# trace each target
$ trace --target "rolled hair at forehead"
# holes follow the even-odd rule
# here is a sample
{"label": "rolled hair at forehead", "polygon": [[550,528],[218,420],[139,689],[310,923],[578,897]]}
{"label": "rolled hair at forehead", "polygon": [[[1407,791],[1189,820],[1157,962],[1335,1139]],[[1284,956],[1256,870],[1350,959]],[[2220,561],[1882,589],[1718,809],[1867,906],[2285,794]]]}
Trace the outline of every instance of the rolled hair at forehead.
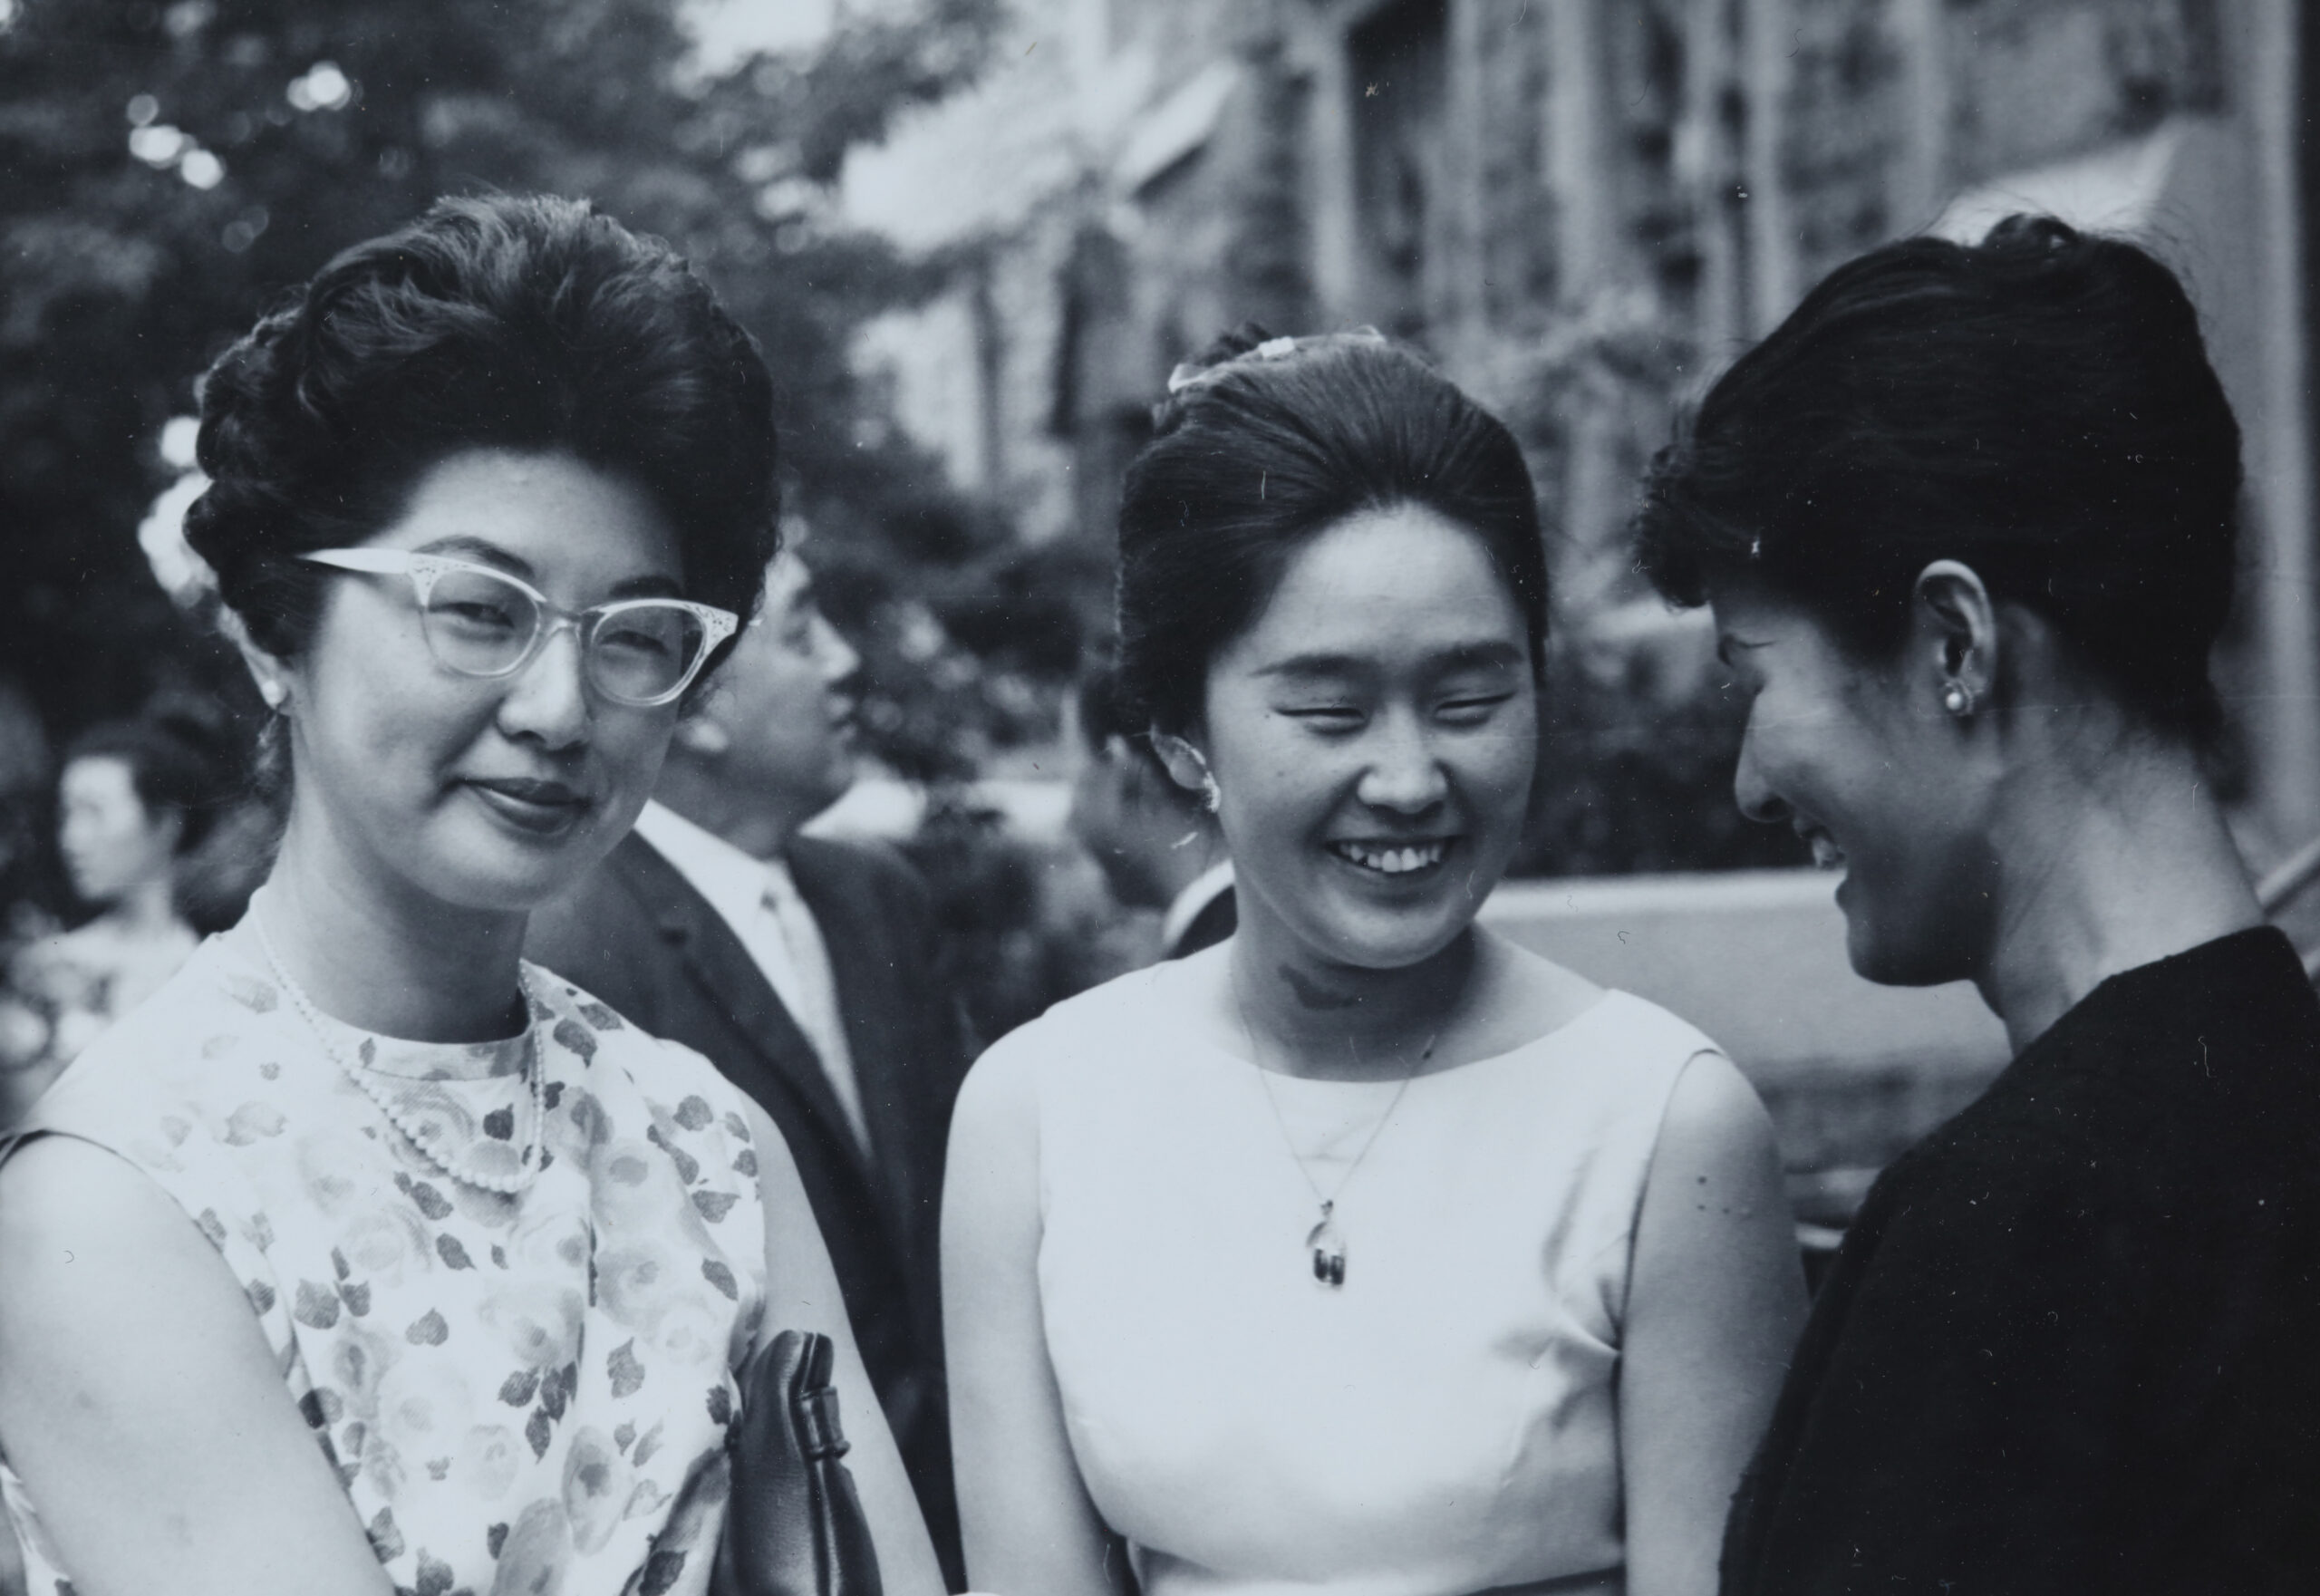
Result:
{"label": "rolled hair at forehead", "polygon": [[463,450],[563,451],[640,488],[669,520],[680,547],[688,596],[747,615],[779,538],[771,382],[755,343],[666,244],[631,233],[583,202],[550,197],[442,198],[411,227],[345,250],[218,358],[202,382],[198,458],[212,484],[187,514],[188,540],[218,573],[221,596],[262,648],[285,657],[304,648],[318,613],[323,577],[296,554],[363,541],[392,522],[426,469]]}
{"label": "rolled hair at forehead", "polygon": [[1179,370],[1175,390],[1155,411],[1155,436],[1128,468],[1120,513],[1117,590],[1118,684],[1123,714],[1166,731],[1184,730],[1200,719],[1209,662],[1262,612],[1294,554],[1315,536],[1352,515],[1415,504],[1477,535],[1523,617],[1534,671],[1544,662],[1548,585],[1534,488],[1520,450],[1508,430],[1458,388],[1408,353],[1366,332],[1287,342],[1248,324]]}
{"label": "rolled hair at forehead", "polygon": [[2134,244],[2079,233],[2054,218],[2014,216],[1974,247],[1920,237],[1885,247],[1837,269],[1716,385],[1654,466],[1635,531],[1640,564],[1664,595],[1682,605],[1703,603],[1714,580],[1745,574],[1801,603],[1861,658],[1889,658],[1907,635],[1916,576],[1945,557],[1973,567],[1994,595],[2046,616],[2066,645],[2151,726],[2198,740],[2220,722],[2207,659],[2231,606],[2242,479],[2238,428],[2203,345],[2196,312],[2172,272]]}

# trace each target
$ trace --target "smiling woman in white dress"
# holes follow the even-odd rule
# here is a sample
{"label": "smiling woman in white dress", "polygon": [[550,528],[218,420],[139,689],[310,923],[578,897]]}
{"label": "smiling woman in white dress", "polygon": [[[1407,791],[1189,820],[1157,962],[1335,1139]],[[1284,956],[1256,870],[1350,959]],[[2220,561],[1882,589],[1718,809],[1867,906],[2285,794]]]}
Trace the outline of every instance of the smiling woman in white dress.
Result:
{"label": "smiling woman in white dress", "polygon": [[1215,950],[1109,982],[1006,1038],[979,1062],[958,1105],[944,1211],[945,1301],[962,1504],[972,1582],[1019,1596],[1123,1591],[1127,1566],[1149,1596],[1293,1591],[1441,1596],[1513,1587],[1669,1596],[1712,1591],[1725,1510],[1775,1392],[1803,1298],[1767,1120],[1751,1088],[1705,1036],[1643,1000],[1598,988],[1474,925],[1519,839],[1535,762],[1547,587],[1532,485],[1512,438],[1452,385],[1372,334],[1272,341],[1251,331],[1178,372],[1155,441],[1131,469],[1121,520],[1121,673],[1173,775],[1214,808],[1238,872],[1240,932]]}
{"label": "smiling woman in white dress", "polygon": [[89,1596],[528,1591],[601,1596],[706,1591],[729,1491],[725,1436],[739,1399],[733,1371],[762,1334],[788,1327],[831,1334],[856,1476],[892,1592],[933,1596],[941,1579],[845,1320],[830,1266],[788,1152],[767,1117],[697,1055],[642,1035],[576,988],[519,961],[527,910],[584,875],[624,834],[652,787],[686,696],[750,607],[775,543],[770,383],[755,345],[673,254],[569,200],[445,200],[413,227],[349,251],[223,357],[204,385],[200,459],[213,483],[188,518],[192,544],[214,566],[289,764],[288,824],[273,872],[245,918],[72,1064],[0,1166],[0,1490],[25,1541],[34,1587]]}

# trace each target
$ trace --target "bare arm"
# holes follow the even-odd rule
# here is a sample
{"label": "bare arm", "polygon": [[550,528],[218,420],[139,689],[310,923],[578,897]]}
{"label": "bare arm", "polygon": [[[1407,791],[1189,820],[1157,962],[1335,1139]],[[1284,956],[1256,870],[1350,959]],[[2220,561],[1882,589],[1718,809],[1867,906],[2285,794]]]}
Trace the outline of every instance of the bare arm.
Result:
{"label": "bare arm", "polygon": [[1045,1342],[1036,1273],[1040,1231],[1037,1124],[1030,1073],[1002,1045],[971,1071],[953,1116],[942,1225],[942,1286],[954,1458],[969,1578],[977,1588],[1018,1596],[1123,1596],[1128,1586],[1118,1543],[1100,1518],[1077,1470]]}
{"label": "bare arm", "polygon": [[1635,1242],[1620,1380],[1621,1457],[1628,1525],[1628,1591],[1634,1596],[1709,1596],[1717,1587],[1717,1562],[1731,1497],[1770,1417],[1805,1307],[1802,1273],[1769,1119],[1746,1079],[1721,1055],[1703,1054],[1691,1060],[1670,1101],[1644,1194]]}
{"label": "bare arm", "polygon": [[290,1397],[242,1289],[217,1253],[162,1191],[124,1160],[85,1142],[53,1137],[28,1144],[0,1170],[0,1444],[24,1483],[76,1589],[86,1596],[141,1596],[150,1591],[246,1596],[391,1596],[392,1588],[342,1487]]}
{"label": "bare arm", "polygon": [[876,1546],[883,1587],[892,1596],[942,1596],[944,1581],[911,1485],[860,1356],[827,1251],[787,1144],[762,1108],[752,1103],[748,1109],[766,1210],[768,1302],[763,1334],[791,1329],[822,1332],[836,1343],[835,1379],[842,1427],[852,1446],[845,1463],[856,1484]]}

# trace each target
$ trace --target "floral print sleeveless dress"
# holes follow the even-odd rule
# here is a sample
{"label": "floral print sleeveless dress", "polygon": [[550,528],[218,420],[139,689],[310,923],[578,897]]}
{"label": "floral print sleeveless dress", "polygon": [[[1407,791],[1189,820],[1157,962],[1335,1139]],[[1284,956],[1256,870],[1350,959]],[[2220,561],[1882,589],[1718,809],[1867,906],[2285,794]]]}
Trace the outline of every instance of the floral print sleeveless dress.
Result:
{"label": "floral print sleeveless dress", "polygon": [[[764,1308],[764,1222],[745,1099],[696,1053],[643,1035],[568,982],[528,967],[533,1021],[526,1036],[476,1046],[388,1040],[323,1019],[339,1050],[454,1167],[513,1167],[533,1115],[525,1064],[535,1055],[543,1073],[546,1163],[530,1189],[511,1197],[442,1175],[329,1055],[268,972],[224,939],[210,938],[173,981],[86,1050],[37,1108],[24,1133],[72,1135],[111,1148],[154,1178],[211,1241],[243,1286],[295,1400],[399,1591],[417,1596],[637,1596],[706,1591],[727,1491],[724,1434],[738,1404],[732,1373],[755,1338]],[[33,1596],[72,1591],[22,1482],[0,1461],[0,1490],[24,1543]]]}

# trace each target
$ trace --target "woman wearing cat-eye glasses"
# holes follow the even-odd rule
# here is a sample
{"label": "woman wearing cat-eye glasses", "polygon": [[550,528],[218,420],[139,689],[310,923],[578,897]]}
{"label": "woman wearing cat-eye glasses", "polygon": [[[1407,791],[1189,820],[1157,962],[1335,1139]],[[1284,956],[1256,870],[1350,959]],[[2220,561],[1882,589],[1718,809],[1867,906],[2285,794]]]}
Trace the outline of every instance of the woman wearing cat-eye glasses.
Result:
{"label": "woman wearing cat-eye glasses", "polygon": [[528,910],[591,868],[625,831],[652,786],[683,701],[749,610],[776,542],[769,382],[755,346],[670,251],[566,200],[447,200],[409,230],[351,250],[223,357],[205,384],[200,459],[213,479],[187,531],[214,569],[273,721],[273,766],[289,783],[281,854],[246,917],[76,1062],[0,1163],[0,1488],[26,1543],[35,1585],[87,1592],[687,1591],[707,1589],[729,1491],[725,1430],[738,1406],[734,1372],[763,1330],[823,1330],[838,1343],[836,1385],[888,1591],[931,1596],[941,1581],[787,1149],[765,1115],[696,1055],[643,1036],[575,987],[518,960]]}

